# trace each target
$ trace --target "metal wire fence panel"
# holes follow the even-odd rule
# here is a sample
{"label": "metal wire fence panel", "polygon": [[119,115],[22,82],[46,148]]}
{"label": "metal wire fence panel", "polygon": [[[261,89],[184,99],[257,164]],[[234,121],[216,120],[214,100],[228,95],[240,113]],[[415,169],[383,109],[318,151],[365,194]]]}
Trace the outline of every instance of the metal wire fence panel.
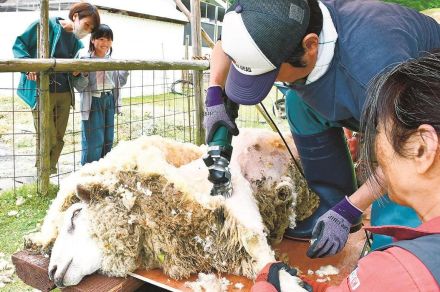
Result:
{"label": "metal wire fence panel", "polygon": [[[127,82],[121,89],[122,101],[119,114],[114,115],[114,142],[109,147],[117,145],[119,141],[135,139],[143,135],[158,135],[171,138],[178,141],[194,142],[197,129],[195,125],[196,117],[191,71],[183,70],[137,70],[130,72]],[[10,87],[0,87],[0,191],[5,189],[16,188],[28,183],[38,182],[36,164],[39,154],[37,146],[38,135],[34,125],[34,119],[30,109],[16,94],[19,74],[15,73],[0,73],[2,84],[10,84]],[[50,179],[52,183],[59,184],[61,179],[66,175],[78,170],[81,166],[82,142],[85,132],[82,118],[80,94],[75,92],[75,107],[69,109],[67,126],[64,137],[64,145],[55,170]],[[252,106],[241,106],[237,123],[239,127],[251,127],[268,128],[268,124],[262,115]],[[273,112],[273,102],[281,97],[274,89],[264,103],[269,111]],[[278,124],[284,130],[288,129],[286,121],[278,118]],[[208,86],[209,72],[204,73],[204,89]],[[92,129],[92,136],[100,129]],[[55,108],[54,115],[59,114]]]}
{"label": "metal wire fence panel", "polygon": [[[172,138],[179,141],[190,142],[194,141],[194,125],[195,117],[192,83],[182,79],[182,71],[168,71],[131,71],[126,85],[121,88],[122,102],[120,109],[120,114],[114,115],[114,139],[113,146],[122,140],[129,140],[137,138],[143,135],[159,135]],[[16,94],[17,75],[12,73],[0,73],[3,85],[8,78],[11,88],[2,88],[0,98],[0,161],[1,165],[0,174],[0,190],[17,187],[23,184],[36,181],[37,172],[35,165],[38,157],[37,140],[37,132],[34,126],[34,120],[30,109]],[[76,93],[75,108],[70,108],[67,126],[64,137],[64,146],[57,164],[57,172],[51,175],[51,183],[59,183],[59,178],[78,169],[80,165],[82,147],[81,142],[84,135],[80,95]],[[55,107],[54,112],[55,118],[59,113]],[[187,73],[186,77],[191,78],[191,75]],[[95,132],[102,129],[91,129]]]}

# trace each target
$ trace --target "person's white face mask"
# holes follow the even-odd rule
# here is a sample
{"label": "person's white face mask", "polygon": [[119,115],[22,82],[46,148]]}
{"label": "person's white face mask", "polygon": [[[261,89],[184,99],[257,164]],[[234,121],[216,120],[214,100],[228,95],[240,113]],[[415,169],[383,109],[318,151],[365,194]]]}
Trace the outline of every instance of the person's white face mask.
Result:
{"label": "person's white face mask", "polygon": [[83,28],[81,27],[81,23],[79,19],[79,17],[78,16],[74,22],[73,32],[75,36],[79,39],[81,39],[85,37],[89,32]]}

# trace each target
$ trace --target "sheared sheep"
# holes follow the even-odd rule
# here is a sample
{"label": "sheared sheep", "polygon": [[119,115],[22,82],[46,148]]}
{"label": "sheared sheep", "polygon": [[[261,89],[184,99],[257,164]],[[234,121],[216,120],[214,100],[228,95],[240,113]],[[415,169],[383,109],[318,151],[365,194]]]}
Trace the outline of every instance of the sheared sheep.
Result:
{"label": "sheared sheep", "polygon": [[[286,226],[295,226],[295,216],[307,217],[318,203],[317,197],[308,190],[304,181],[296,170],[285,147],[277,134],[264,130],[243,129],[238,137],[234,138],[234,150],[230,165],[232,175],[233,195],[227,199],[221,196],[210,196],[211,183],[207,179],[208,171],[200,157],[206,152],[206,146],[199,147],[174,141],[156,136],[140,138],[130,142],[121,142],[103,159],[86,165],[63,182],[56,198],[49,209],[40,232],[30,235],[25,241],[25,247],[49,252],[53,243],[49,268],[49,274],[58,286],[76,285],[84,276],[97,271],[108,276],[125,276],[139,267],[150,269],[160,267],[169,276],[176,279],[186,278],[192,273],[216,271],[254,278],[260,269],[267,263],[275,260],[275,255],[269,244],[280,241]],[[297,153],[290,135],[287,140],[295,153]]]}

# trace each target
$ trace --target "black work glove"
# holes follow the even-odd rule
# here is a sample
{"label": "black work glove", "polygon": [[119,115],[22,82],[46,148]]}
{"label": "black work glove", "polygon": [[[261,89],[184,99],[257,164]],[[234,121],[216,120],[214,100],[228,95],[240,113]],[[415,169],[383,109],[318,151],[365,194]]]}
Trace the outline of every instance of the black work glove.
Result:
{"label": "black work glove", "polygon": [[[274,263],[270,263],[265,266],[260,272],[257,276],[255,283],[251,288],[251,292],[261,292],[274,291],[274,289],[279,292],[281,291],[281,286],[280,282],[279,273],[282,270],[284,270],[292,276],[297,277],[298,275],[297,269],[291,267],[284,263],[280,262],[276,262]],[[302,285],[305,290],[312,292],[312,287],[303,281]]]}

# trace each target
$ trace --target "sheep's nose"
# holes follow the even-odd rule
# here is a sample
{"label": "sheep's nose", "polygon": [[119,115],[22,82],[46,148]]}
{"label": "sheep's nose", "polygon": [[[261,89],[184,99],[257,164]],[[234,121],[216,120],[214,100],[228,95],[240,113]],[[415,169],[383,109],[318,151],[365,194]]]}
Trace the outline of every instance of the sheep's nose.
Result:
{"label": "sheep's nose", "polygon": [[52,281],[54,280],[54,276],[56,272],[57,268],[57,267],[55,264],[51,269],[48,274],[50,280]]}
{"label": "sheep's nose", "polygon": [[63,277],[56,277],[54,281],[55,285],[59,288],[64,288],[63,279]]}

